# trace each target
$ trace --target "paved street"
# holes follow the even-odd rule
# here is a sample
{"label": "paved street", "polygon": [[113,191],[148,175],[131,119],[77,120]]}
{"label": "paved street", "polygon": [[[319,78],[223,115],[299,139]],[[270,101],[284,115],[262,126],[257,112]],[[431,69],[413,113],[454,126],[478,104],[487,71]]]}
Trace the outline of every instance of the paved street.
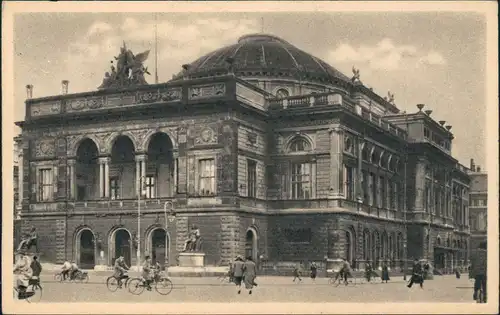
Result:
{"label": "paved street", "polygon": [[265,302],[404,302],[457,302],[472,303],[472,283],[465,276],[458,280],[451,276],[442,276],[426,282],[423,290],[416,286],[411,289],[407,288],[401,277],[394,278],[390,283],[386,284],[379,283],[361,284],[354,286],[346,286],[333,287],[329,285],[326,278],[317,279],[315,285],[309,278],[305,278],[301,284],[292,283],[292,278],[284,277],[261,277],[256,280],[259,284],[250,297],[244,289],[241,295],[237,295],[235,286],[221,282],[215,278],[171,278],[174,288],[168,296],[163,296],[154,291],[145,291],[139,296],[132,295],[125,289],[114,292],[109,292],[105,284],[106,275],[90,273],[90,282],[86,284],[74,283],[55,283],[52,276],[48,274],[42,275],[43,296],[42,302],[172,302],[233,302],[242,301]]}

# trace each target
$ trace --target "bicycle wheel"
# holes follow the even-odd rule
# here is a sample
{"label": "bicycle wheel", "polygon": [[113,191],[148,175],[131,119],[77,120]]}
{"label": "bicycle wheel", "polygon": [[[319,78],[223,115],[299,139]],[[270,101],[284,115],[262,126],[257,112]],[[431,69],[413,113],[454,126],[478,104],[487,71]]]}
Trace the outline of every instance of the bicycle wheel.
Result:
{"label": "bicycle wheel", "polygon": [[328,280],[328,282],[331,286],[332,285],[335,283],[335,278],[334,277],[330,277]]}
{"label": "bicycle wheel", "polygon": [[118,280],[113,276],[109,276],[106,281],[106,285],[109,291],[114,292],[118,289]]}
{"label": "bicycle wheel", "polygon": [[86,273],[81,274],[78,278],[78,279],[80,282],[81,283],[88,283],[89,279],[89,275]]}
{"label": "bicycle wheel", "polygon": [[[35,303],[40,301],[42,297],[42,291],[43,293],[42,287],[38,284],[34,284],[28,287],[34,294],[26,299],[26,301],[30,303],[35,302]],[[30,291],[29,289],[28,291]]]}
{"label": "bicycle wheel", "polygon": [[63,278],[61,273],[56,273],[54,276],[54,280],[60,282],[62,282]]}
{"label": "bicycle wheel", "polygon": [[339,277],[338,279],[334,280],[333,286],[334,285],[336,287],[338,287],[341,283],[343,279]]}
{"label": "bicycle wheel", "polygon": [[135,295],[141,295],[144,290],[144,285],[142,279],[136,278],[132,278],[134,279],[130,279],[128,283],[128,288],[129,292]]}
{"label": "bicycle wheel", "polygon": [[173,288],[173,284],[172,283],[169,279],[165,278],[163,278],[156,282],[155,287],[156,291],[160,294],[163,295],[167,295],[171,292]]}

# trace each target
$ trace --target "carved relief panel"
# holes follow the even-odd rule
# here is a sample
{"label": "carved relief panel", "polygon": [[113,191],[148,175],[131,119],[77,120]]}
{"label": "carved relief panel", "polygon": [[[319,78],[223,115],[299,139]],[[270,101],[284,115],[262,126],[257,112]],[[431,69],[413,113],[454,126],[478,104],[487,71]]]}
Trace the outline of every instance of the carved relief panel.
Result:
{"label": "carved relief panel", "polygon": [[37,140],[34,141],[35,147],[33,151],[33,157],[37,158],[48,157],[54,157],[56,152],[56,146],[55,138],[51,137],[52,138],[44,138]]}

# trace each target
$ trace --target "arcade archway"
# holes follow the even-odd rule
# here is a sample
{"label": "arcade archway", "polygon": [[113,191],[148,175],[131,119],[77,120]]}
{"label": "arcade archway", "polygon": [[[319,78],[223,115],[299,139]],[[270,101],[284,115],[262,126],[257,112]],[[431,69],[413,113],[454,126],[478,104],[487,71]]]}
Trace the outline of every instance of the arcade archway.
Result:
{"label": "arcade archway", "polygon": [[148,238],[148,253],[150,253],[153,263],[157,262],[163,266],[168,262],[169,246],[169,241],[167,232],[162,228],[155,228],[149,233]]}
{"label": "arcade archway", "polygon": [[249,228],[246,233],[245,252],[245,257],[252,257],[252,258],[256,263],[258,260],[258,238],[256,230],[253,228]]}
{"label": "arcade archway", "polygon": [[124,228],[121,228],[114,231],[111,235],[110,239],[109,256],[111,260],[111,265],[114,265],[114,262],[118,257],[123,256],[126,264],[130,267],[131,265],[132,251],[133,253],[132,243],[132,239],[129,231]]}
{"label": "arcade archway", "polygon": [[75,259],[77,263],[81,268],[86,269],[94,269],[96,262],[96,257],[95,238],[93,233],[89,228],[82,229],[77,235],[75,247],[76,249],[76,255]]}

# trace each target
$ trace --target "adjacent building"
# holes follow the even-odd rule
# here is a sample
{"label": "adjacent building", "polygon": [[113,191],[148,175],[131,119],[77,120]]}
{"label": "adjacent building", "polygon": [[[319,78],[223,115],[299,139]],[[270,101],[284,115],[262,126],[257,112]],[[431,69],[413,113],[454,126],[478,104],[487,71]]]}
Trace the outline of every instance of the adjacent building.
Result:
{"label": "adjacent building", "polygon": [[[217,50],[183,66],[183,70],[169,82],[147,85],[141,76],[141,68],[117,62],[117,69],[112,68],[97,91],[68,95],[68,81],[63,82],[63,94],[32,99],[33,86],[27,86],[26,117],[19,125],[22,129],[24,183],[22,205],[23,230],[35,226],[39,232],[39,245],[46,260],[61,262],[65,259],[76,259],[81,266],[112,265],[115,257],[124,255],[129,264],[135,264],[137,247],[161,261],[167,260],[173,266],[193,224],[201,230],[206,265],[226,264],[238,254],[250,255],[268,265],[304,261],[334,263],[341,258],[349,259],[354,267],[362,269],[368,260],[377,265],[386,262],[395,268],[402,267],[404,259],[428,258],[442,269],[466,263],[469,240],[468,203],[470,182],[467,171],[451,154],[453,135],[444,121],[436,122],[422,104],[417,106],[414,113],[401,113],[391,92],[384,98],[362,83],[359,69],[350,78],[323,61],[272,35],[255,34],[242,37],[237,43]],[[124,48],[122,54],[133,54]]]}
{"label": "adjacent building", "polygon": [[471,250],[477,249],[480,243],[487,240],[487,184],[488,178],[486,172],[482,171],[480,166],[475,164],[472,158],[471,162],[469,175],[471,179],[470,188],[470,221],[471,243]]}

